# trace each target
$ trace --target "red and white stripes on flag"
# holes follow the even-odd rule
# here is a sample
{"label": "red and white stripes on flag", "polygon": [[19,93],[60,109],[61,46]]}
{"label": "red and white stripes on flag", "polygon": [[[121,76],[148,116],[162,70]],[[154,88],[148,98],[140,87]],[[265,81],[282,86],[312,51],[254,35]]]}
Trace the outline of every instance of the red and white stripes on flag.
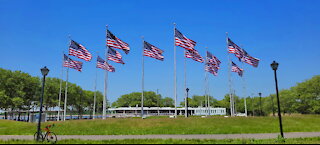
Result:
{"label": "red and white stripes on flag", "polygon": [[257,58],[255,58],[249,55],[248,55],[244,58],[244,62],[245,62],[255,67],[258,67],[259,63],[260,60]]}
{"label": "red and white stripes on flag", "polygon": [[71,59],[66,55],[64,53],[64,61],[63,66],[66,67],[72,68],[77,70],[81,72],[82,70],[82,62],[78,61],[75,61]]}
{"label": "red and white stripes on flag", "polygon": [[231,61],[232,62],[232,66],[231,71],[233,72],[237,72],[240,77],[242,77],[243,73],[244,70],[238,67],[235,63]]}
{"label": "red and white stripes on flag", "polygon": [[185,36],[179,31],[176,28],[174,33],[175,35],[175,45],[178,46],[179,46],[187,50],[193,50],[196,44],[196,42],[190,39],[189,39]]}
{"label": "red and white stripes on flag", "polygon": [[164,56],[162,54],[164,51],[156,47],[145,41],[144,42],[144,48],[143,55],[145,56],[149,56],[149,57],[157,59],[162,61],[164,60]]}
{"label": "red and white stripes on flag", "polygon": [[185,50],[185,56],[186,58],[190,58],[196,61],[203,63],[204,61],[204,60],[201,56],[196,49],[192,49],[194,50]]}
{"label": "red and white stripes on flag", "polygon": [[238,46],[228,38],[228,52],[230,53],[234,53],[237,58],[239,58],[239,62],[240,61],[250,64],[249,65],[255,66],[253,67],[258,67],[259,61],[261,61],[257,58],[255,58],[251,56],[243,49]]}
{"label": "red and white stripes on flag", "polygon": [[205,71],[206,71],[214,75],[215,76],[219,75],[218,74],[218,69],[220,68],[213,66],[215,65],[205,64]]}
{"label": "red and white stripes on flag", "polygon": [[211,53],[207,51],[207,55],[206,58],[207,60],[205,66],[205,70],[214,75],[217,76],[218,72],[218,71],[220,68],[221,61],[216,57],[211,54]]}
{"label": "red and white stripes on flag", "polygon": [[129,53],[130,49],[128,44],[118,38],[114,35],[108,30],[107,31],[107,46],[110,47],[118,49],[122,49],[127,55]]}
{"label": "red and white stripes on flag", "polygon": [[82,45],[72,40],[71,41],[69,48],[69,55],[75,56],[86,61],[90,61],[92,58],[92,56],[90,52]]}
{"label": "red and white stripes on flag", "polygon": [[97,63],[96,67],[99,68],[106,70],[110,72],[115,72],[115,68],[111,65],[109,64],[104,60],[98,56],[97,59]]}
{"label": "red and white stripes on flag", "polygon": [[111,48],[109,48],[108,51],[108,60],[111,60],[117,63],[125,64],[122,59],[122,58],[121,54],[117,51]]}

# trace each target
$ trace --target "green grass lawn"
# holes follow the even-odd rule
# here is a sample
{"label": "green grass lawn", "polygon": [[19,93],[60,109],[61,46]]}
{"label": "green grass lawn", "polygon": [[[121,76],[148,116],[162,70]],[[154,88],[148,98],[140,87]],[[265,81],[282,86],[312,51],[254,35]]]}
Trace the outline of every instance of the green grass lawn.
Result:
{"label": "green grass lawn", "polygon": [[[285,139],[285,143],[284,140],[274,139],[258,139],[260,140],[252,139],[228,139],[220,140],[194,139],[141,139],[136,139],[114,140],[100,140],[96,141],[86,140],[62,140],[57,142],[57,144],[320,144],[320,137],[315,137],[311,138],[301,138]],[[27,140],[14,140],[4,141],[0,140],[0,144],[50,144],[47,142],[39,142]]]}
{"label": "green grass lawn", "polygon": [[[279,133],[279,122],[277,117],[227,117],[229,118],[215,116],[214,117],[204,118],[195,117],[187,118],[149,118],[145,119],[137,118],[109,118],[105,120],[77,120],[62,122],[48,122],[42,125],[55,123],[55,126],[52,130],[58,135],[132,135],[155,134],[225,134],[248,133]],[[320,115],[296,115],[294,116],[287,116],[283,117],[283,128],[284,132],[320,132]],[[32,135],[35,133],[37,124],[4,120],[0,120],[0,135]]]}

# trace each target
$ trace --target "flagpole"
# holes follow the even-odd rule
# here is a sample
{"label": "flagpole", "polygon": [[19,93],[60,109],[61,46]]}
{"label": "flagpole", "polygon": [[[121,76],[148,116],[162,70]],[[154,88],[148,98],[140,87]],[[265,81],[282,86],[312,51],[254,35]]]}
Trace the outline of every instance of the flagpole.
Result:
{"label": "flagpole", "polygon": [[[91,119],[95,119],[96,107],[96,93],[97,79],[97,69],[99,68],[96,67],[95,75],[94,90],[94,97],[93,112],[93,118]],[[99,56],[97,51],[97,58]]]}
{"label": "flagpole", "polygon": [[228,71],[229,85],[229,89],[230,105],[230,115],[233,116],[234,116],[233,103],[232,87],[231,80],[231,64],[230,55],[228,51],[228,32],[226,32],[226,42],[227,46],[228,60]]}
{"label": "flagpole", "polygon": [[[207,102],[207,107],[208,115],[210,115],[210,111],[209,106],[210,106],[209,97],[209,86],[208,73],[206,70],[205,73],[206,87],[205,86],[206,90]],[[208,47],[206,47],[206,51],[208,51]],[[205,59],[205,63],[207,63],[207,59]]]}
{"label": "flagpole", "polygon": [[186,93],[187,83],[186,85],[187,79],[186,81],[187,77],[186,74],[187,76],[186,71],[186,64],[187,66],[186,61],[186,50],[184,50],[184,85],[185,99],[185,117],[187,118],[188,117],[187,112],[187,106],[188,108],[187,103],[187,91]]}
{"label": "flagpole", "polygon": [[243,85],[243,89],[244,101],[245,113],[246,118],[247,116],[247,111],[246,96],[246,85],[244,75],[244,64],[242,61],[242,66],[243,72],[242,77]]}
{"label": "flagpole", "polygon": [[[107,96],[107,84],[108,76],[108,72],[109,71],[105,70],[105,74],[104,89],[104,93],[103,104],[103,108],[102,119],[106,119],[106,102],[107,98],[106,100]],[[109,48],[107,44],[106,47],[107,48],[105,52],[106,60],[105,60],[108,64],[108,52]],[[106,27],[106,35],[107,37],[108,26],[107,24]]]}
{"label": "flagpole", "polygon": [[177,88],[176,83],[177,85],[176,69],[176,50],[175,39],[175,35],[176,23],[174,23],[174,90],[175,104],[175,118],[177,118]]}
{"label": "flagpole", "polygon": [[62,54],[62,68],[61,75],[60,84],[59,95],[58,108],[58,112],[57,121],[61,120],[60,119],[60,115],[61,107],[60,109],[61,102],[62,88],[63,75],[64,67],[63,62],[64,64],[64,51]]}
{"label": "flagpole", "polygon": [[142,87],[141,102],[141,116],[143,119],[144,111],[143,109],[144,105],[144,38],[142,35]]}
{"label": "flagpole", "polygon": [[[68,64],[66,78],[66,85],[65,94],[64,109],[64,117],[63,119],[65,122],[66,118],[66,114],[67,106],[67,102],[68,88],[68,81],[69,67],[70,63],[69,63]],[[70,43],[71,45],[71,35],[69,35]],[[69,62],[69,53],[68,54],[68,62]]]}

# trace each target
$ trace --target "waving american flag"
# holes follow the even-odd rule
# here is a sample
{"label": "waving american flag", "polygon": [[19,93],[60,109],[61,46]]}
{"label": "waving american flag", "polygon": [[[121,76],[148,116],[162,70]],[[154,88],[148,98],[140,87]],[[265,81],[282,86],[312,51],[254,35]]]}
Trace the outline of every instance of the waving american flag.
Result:
{"label": "waving american flag", "polygon": [[244,70],[238,67],[235,63],[231,61],[232,63],[232,69],[231,67],[232,72],[237,72],[240,77],[242,77],[243,73]]}
{"label": "waving american flag", "polygon": [[187,50],[193,50],[196,44],[196,42],[190,39],[189,39],[185,36],[179,31],[176,28],[175,31],[175,45],[178,46],[179,46]]}
{"label": "waving american flag", "polygon": [[81,72],[82,70],[82,62],[78,61],[75,61],[71,59],[66,55],[64,53],[64,61],[63,66],[66,67],[72,68],[77,70]]}
{"label": "waving american flag", "polygon": [[86,61],[90,61],[92,58],[92,56],[90,52],[82,45],[78,43],[73,40],[72,39],[69,47],[69,55],[75,56]]}
{"label": "waving american flag", "polygon": [[108,60],[111,60],[117,63],[125,64],[122,59],[122,58],[121,54],[117,51],[111,48],[109,48],[108,51]]}
{"label": "waving american flag", "polygon": [[162,54],[164,51],[156,47],[145,41],[144,42],[144,53],[143,51],[144,56],[148,56],[162,61],[164,60],[164,56]]}
{"label": "waving american flag", "polygon": [[201,56],[196,49],[192,49],[194,50],[185,50],[185,56],[186,58],[190,58],[196,61],[203,63],[204,61],[204,60]]}
{"label": "waving american flag", "polygon": [[98,55],[97,59],[97,63],[96,67],[99,68],[106,70],[110,72],[115,72],[115,68],[109,64],[104,60],[100,57]]}
{"label": "waving american flag", "polygon": [[259,67],[258,66],[260,60],[257,58],[255,58],[251,56],[243,49],[238,46],[228,38],[228,52],[230,53],[234,53],[235,55],[239,60],[240,61],[244,62],[255,67]]}
{"label": "waving american flag", "polygon": [[206,61],[205,68],[206,71],[213,74],[213,75],[217,76],[218,72],[218,71],[220,68],[221,61],[216,57],[209,52],[207,51]]}
{"label": "waving american flag", "polygon": [[128,44],[118,38],[114,35],[108,30],[107,31],[107,46],[110,47],[118,49],[122,49],[127,55],[129,53],[130,49]]}

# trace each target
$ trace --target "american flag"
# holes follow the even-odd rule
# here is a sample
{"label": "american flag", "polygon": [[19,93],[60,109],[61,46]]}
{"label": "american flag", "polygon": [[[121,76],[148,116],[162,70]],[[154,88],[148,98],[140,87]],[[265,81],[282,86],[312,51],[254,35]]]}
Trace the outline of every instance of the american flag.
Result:
{"label": "american flag", "polygon": [[185,56],[186,58],[190,58],[196,61],[203,63],[204,61],[204,60],[201,56],[196,49],[192,49],[194,50],[185,50]]}
{"label": "american flag", "polygon": [[164,60],[164,56],[162,54],[164,51],[156,47],[145,41],[144,42],[144,56],[148,56],[162,61]]}
{"label": "american flag", "polygon": [[81,72],[82,70],[82,62],[78,61],[75,61],[71,59],[66,55],[64,53],[64,62],[63,66],[66,67],[72,68],[77,70]]}
{"label": "american flag", "polygon": [[245,55],[244,62],[245,62],[255,67],[259,67],[258,66],[260,60],[257,58],[255,58],[249,55],[247,55],[246,57]]}
{"label": "american flag", "polygon": [[185,36],[179,31],[176,28],[175,31],[175,45],[178,46],[179,46],[187,50],[193,50],[196,44],[196,42],[190,39],[189,39]]}
{"label": "american flag", "polygon": [[218,71],[220,68],[221,61],[216,57],[211,54],[211,53],[207,51],[207,55],[206,58],[207,60],[205,66],[205,70],[210,73],[211,73],[216,76],[217,76],[218,72]]}
{"label": "american flag", "polygon": [[215,76],[219,75],[218,74],[218,72],[219,68],[215,66],[210,64],[206,64],[205,67],[205,71],[206,71],[214,75]]}
{"label": "american flag", "polygon": [[75,56],[81,59],[84,59],[86,61],[90,61],[92,58],[92,56],[90,52],[82,45],[72,40],[71,41],[69,48],[69,55]]}
{"label": "american flag", "polygon": [[248,55],[246,51],[245,50],[241,48],[232,41],[230,40],[232,39],[228,38],[228,52],[230,53],[234,53],[237,58],[238,56],[239,60],[239,61],[243,61],[242,58],[243,60],[244,56]]}
{"label": "american flag", "polygon": [[207,63],[215,65],[218,67],[220,66],[221,62],[220,60],[209,52],[207,50],[207,58],[206,56],[207,60]]}
{"label": "american flag", "polygon": [[238,75],[242,77],[243,73],[243,69],[239,68],[233,61],[232,64],[232,70],[231,68],[232,72],[237,72],[238,74]]}
{"label": "american flag", "polygon": [[255,67],[259,67],[258,66],[260,60],[257,58],[255,58],[251,56],[243,49],[238,46],[234,43],[228,38],[228,52],[230,53],[234,53],[237,58],[238,56],[239,61],[241,61],[249,64]]}
{"label": "american flag", "polygon": [[107,31],[107,46],[110,47],[118,49],[122,49],[126,54],[128,54],[130,50],[129,45],[118,38],[114,35],[108,30]]}
{"label": "american flag", "polygon": [[108,60],[111,60],[117,63],[125,64],[122,59],[122,58],[121,54],[117,51],[111,48],[109,48],[108,51]]}
{"label": "american flag", "polygon": [[115,72],[115,68],[109,64],[104,60],[98,56],[97,59],[97,66],[95,67],[100,68],[106,70],[110,72]]}

